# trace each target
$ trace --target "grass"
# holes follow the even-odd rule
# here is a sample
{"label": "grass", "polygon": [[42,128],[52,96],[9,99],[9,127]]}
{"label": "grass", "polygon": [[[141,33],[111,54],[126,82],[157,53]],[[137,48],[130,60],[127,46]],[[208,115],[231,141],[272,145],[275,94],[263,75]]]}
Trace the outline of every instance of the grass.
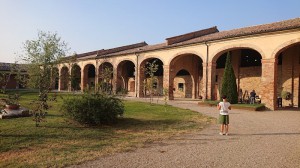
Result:
{"label": "grass", "polygon": [[[59,108],[62,102],[60,97],[57,102],[51,102],[52,107],[46,118],[46,122],[42,123],[40,127],[36,127],[32,117],[8,119],[0,120],[0,167],[62,167],[70,165],[77,164],[90,160],[94,160],[98,157],[113,153],[124,151],[129,151],[150,144],[155,141],[166,139],[184,133],[196,131],[200,130],[210,123],[212,119],[195,112],[183,109],[180,109],[169,106],[155,105],[139,102],[125,101],[125,114],[116,125],[97,127],[86,127],[70,120],[61,114]],[[30,108],[30,101],[36,98],[37,93],[33,92],[21,92],[20,105]],[[63,97],[67,94],[58,94]],[[0,98],[5,96],[0,94]]]}
{"label": "grass", "polygon": [[[241,103],[243,104],[233,104],[231,105],[233,109],[242,109],[254,111],[262,111],[266,109],[265,106],[265,104],[247,104]],[[201,102],[198,104],[204,104],[210,106],[217,106],[217,104],[221,101],[207,100],[203,101],[205,102]]]}

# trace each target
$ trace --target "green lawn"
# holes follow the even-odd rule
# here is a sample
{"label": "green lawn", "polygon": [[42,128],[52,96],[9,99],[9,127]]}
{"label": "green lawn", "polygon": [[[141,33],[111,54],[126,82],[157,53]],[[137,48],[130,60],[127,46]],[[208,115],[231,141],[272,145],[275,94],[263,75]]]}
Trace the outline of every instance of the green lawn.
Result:
{"label": "green lawn", "polygon": [[[70,120],[61,114],[59,109],[62,102],[60,96],[57,102],[51,102],[52,109],[48,112],[45,122],[41,123],[41,127],[36,127],[32,117],[9,119],[0,120],[0,167],[61,167],[95,159],[100,156],[106,155],[112,153],[131,150],[159,140],[166,139],[179,134],[201,130],[213,120],[195,112],[187,110],[175,108],[170,106],[154,105],[138,102],[125,101],[125,115],[117,124],[112,126],[92,127],[86,127]],[[30,108],[30,101],[36,97],[37,93],[26,92],[22,92],[20,100],[21,105]],[[67,94],[59,94],[63,97]],[[0,94],[0,98],[5,96]]]}

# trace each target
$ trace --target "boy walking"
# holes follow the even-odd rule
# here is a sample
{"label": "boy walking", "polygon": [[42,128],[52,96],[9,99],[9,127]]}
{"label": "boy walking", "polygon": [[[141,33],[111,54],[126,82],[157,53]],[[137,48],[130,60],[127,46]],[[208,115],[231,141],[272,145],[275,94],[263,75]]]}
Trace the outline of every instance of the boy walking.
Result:
{"label": "boy walking", "polygon": [[223,101],[218,104],[217,107],[220,112],[219,116],[220,132],[219,134],[222,135],[228,135],[229,123],[229,112],[227,111],[231,110],[231,105],[228,101],[227,103],[227,97],[224,95],[222,98]]}

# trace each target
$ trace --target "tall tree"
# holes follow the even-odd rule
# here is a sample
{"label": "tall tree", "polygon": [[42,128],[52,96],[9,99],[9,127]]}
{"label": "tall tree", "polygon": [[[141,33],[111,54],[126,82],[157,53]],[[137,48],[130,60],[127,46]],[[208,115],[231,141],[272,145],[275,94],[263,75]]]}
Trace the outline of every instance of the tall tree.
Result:
{"label": "tall tree", "polygon": [[231,62],[231,56],[229,51],[227,54],[225,67],[224,74],[222,82],[221,96],[226,95],[229,102],[233,104],[239,103],[238,102],[238,95],[237,90],[236,79],[233,68]]}
{"label": "tall tree", "polygon": [[150,103],[152,103],[153,99],[154,90],[157,89],[157,81],[158,79],[156,75],[155,77],[155,73],[158,71],[159,65],[155,62],[157,62],[157,59],[155,59],[155,60],[151,62],[147,62],[145,66],[145,71],[146,77],[145,82],[144,84],[147,90],[149,90],[150,98]]}
{"label": "tall tree", "polygon": [[40,122],[45,115],[48,108],[47,99],[48,101],[48,93],[52,90],[51,83],[52,85],[53,75],[52,70],[60,61],[63,56],[65,56],[68,50],[67,45],[56,33],[54,33],[39,31],[38,34],[38,38],[35,40],[27,40],[24,45],[25,52],[24,59],[28,65],[29,83],[28,82],[29,87],[39,89],[39,95],[36,107],[33,111],[35,116],[36,126],[38,126]]}

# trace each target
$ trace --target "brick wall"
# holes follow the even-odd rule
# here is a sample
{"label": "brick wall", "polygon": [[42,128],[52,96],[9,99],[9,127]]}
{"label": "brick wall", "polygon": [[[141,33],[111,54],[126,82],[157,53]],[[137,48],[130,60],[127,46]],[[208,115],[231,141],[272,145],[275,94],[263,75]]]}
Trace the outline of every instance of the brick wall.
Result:
{"label": "brick wall", "polygon": [[299,102],[299,71],[300,67],[299,62],[299,58],[300,54],[299,50],[300,46],[296,46],[290,48],[283,52],[282,57],[282,65],[278,65],[278,70],[277,77],[278,75],[277,84],[277,96],[279,97],[283,96],[281,94],[283,91],[291,93],[292,96],[290,100],[285,100],[287,99],[283,98],[282,105],[285,106],[298,106]]}
{"label": "brick wall", "polygon": [[[173,85],[175,90],[173,92],[175,98],[192,98],[192,91],[193,85],[192,80],[190,75],[186,75],[184,76],[176,76],[174,79],[174,85]],[[183,89],[179,88],[179,84],[180,82],[183,86]]]}
{"label": "brick wall", "polygon": [[[239,70],[239,78],[237,78],[237,82],[238,88],[242,89],[244,95],[245,93],[245,91],[247,91],[249,95],[251,91],[254,90],[255,90],[257,95],[260,95],[261,89],[259,86],[261,85],[261,67],[259,66],[255,66],[257,67],[240,67]],[[224,69],[217,69],[216,75],[218,76],[217,83],[216,82],[217,86],[214,88],[218,88],[217,89],[214,94],[217,95],[217,99],[220,99],[220,93],[222,84],[222,80],[224,71]]]}

